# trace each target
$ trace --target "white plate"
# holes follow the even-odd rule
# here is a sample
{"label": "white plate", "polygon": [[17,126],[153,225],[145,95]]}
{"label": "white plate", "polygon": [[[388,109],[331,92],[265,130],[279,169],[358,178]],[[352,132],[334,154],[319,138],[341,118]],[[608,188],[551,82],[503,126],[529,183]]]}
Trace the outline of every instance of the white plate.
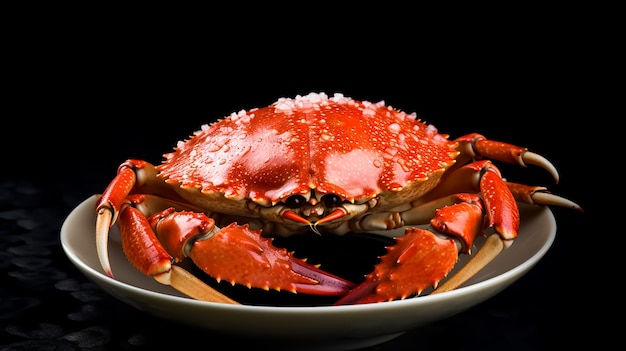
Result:
{"label": "white plate", "polygon": [[371,346],[391,340],[406,331],[454,315],[488,299],[513,283],[533,267],[546,253],[555,239],[556,225],[552,212],[548,208],[520,204],[522,222],[519,236],[511,247],[505,251],[474,277],[457,290],[430,296],[424,296],[403,300],[374,304],[347,306],[315,306],[305,307],[283,306],[233,305],[203,302],[188,298],[172,288],[161,284],[137,271],[125,258],[118,240],[119,233],[116,228],[112,229],[109,250],[110,259],[116,280],[107,277],[101,268],[96,254],[95,239],[95,211],[96,195],[87,199],[74,209],[65,220],[61,230],[61,240],[64,251],[74,265],[89,278],[110,294],[136,308],[162,318],[217,332],[235,335],[239,338],[258,338],[277,340],[284,346],[295,345],[338,350],[344,350]]}

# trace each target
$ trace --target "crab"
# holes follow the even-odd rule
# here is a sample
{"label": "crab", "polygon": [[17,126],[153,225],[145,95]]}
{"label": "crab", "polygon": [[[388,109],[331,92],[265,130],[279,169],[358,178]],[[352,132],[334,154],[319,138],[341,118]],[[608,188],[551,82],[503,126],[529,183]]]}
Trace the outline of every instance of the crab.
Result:
{"label": "crab", "polygon": [[[429,290],[434,294],[456,289],[515,241],[520,223],[518,203],[562,206],[580,210],[580,206],[565,198],[552,194],[545,187],[506,182],[494,161],[543,167],[559,182],[558,171],[547,159],[522,147],[488,139],[475,132],[453,140],[417,117],[416,113],[407,113],[380,102],[358,101],[340,94],[311,93],[293,98],[281,98],[269,106],[240,111],[206,125],[176,146],[158,166],[138,159],[125,160],[97,202],[96,245],[101,266],[108,276],[115,278],[107,254],[110,227],[117,223],[125,255],[138,270],[194,299],[223,303],[240,304],[179,264],[190,260],[203,272],[213,279],[250,288],[335,297],[334,305],[376,303],[418,296]],[[354,282],[329,272],[272,243],[276,238],[297,235],[338,235],[398,230],[404,229],[402,235],[396,235],[371,272],[360,282]],[[462,253],[472,258],[452,276],[448,277]],[[487,237],[481,248],[473,249],[474,240],[481,235]]]}

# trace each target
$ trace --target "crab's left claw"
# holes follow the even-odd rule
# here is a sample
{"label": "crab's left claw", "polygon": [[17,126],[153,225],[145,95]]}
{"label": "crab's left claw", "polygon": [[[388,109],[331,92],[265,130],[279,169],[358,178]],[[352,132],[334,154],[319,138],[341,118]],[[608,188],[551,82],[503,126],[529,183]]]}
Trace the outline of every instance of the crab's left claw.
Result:
{"label": "crab's left claw", "polygon": [[331,296],[342,295],[353,288],[354,284],[346,280],[323,271],[316,266],[294,257],[285,248],[278,248],[272,245],[272,239],[263,237],[260,231],[252,230],[246,225],[233,224],[223,228],[209,238],[196,240],[189,251],[189,255],[196,265],[209,275],[219,281],[224,280],[229,282],[267,290],[290,291],[288,292]]}

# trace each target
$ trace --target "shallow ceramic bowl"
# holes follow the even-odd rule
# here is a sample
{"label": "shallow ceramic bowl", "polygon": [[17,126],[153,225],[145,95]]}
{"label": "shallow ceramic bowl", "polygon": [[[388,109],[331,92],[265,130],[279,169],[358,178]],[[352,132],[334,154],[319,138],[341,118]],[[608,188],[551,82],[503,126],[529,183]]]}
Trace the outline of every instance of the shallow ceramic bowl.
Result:
{"label": "shallow ceramic bowl", "polygon": [[[520,204],[521,224],[519,236],[513,245],[457,290],[434,295],[374,304],[346,306],[306,306],[232,305],[197,301],[186,297],[172,288],[161,284],[137,271],[125,258],[119,240],[119,233],[115,227],[111,231],[109,249],[110,260],[116,279],[112,279],[105,275],[98,261],[95,244],[95,204],[98,197],[94,196],[87,199],[74,209],[65,220],[61,230],[61,242],[66,255],[79,270],[110,294],[136,308],[159,317],[219,333],[235,335],[239,338],[273,340],[279,341],[274,345],[291,347],[297,344],[298,348],[323,348],[327,350],[343,350],[367,347],[388,341],[407,331],[453,315],[468,309],[488,299],[513,283],[531,269],[546,253],[555,239],[556,225],[552,212],[546,207],[532,206]],[[459,266],[467,261],[464,254],[459,262]]]}

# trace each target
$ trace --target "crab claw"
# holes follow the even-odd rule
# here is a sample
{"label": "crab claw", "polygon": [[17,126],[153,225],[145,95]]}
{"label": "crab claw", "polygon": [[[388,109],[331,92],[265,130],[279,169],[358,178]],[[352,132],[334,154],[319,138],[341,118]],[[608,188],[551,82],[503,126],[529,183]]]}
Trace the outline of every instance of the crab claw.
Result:
{"label": "crab claw", "polygon": [[323,271],[316,266],[294,257],[285,248],[278,248],[271,244],[273,239],[263,237],[260,230],[251,230],[248,225],[239,225],[233,223],[221,229],[213,226],[214,222],[210,220],[211,228],[203,228],[204,235],[186,235],[192,231],[180,231],[184,227],[183,223],[194,221],[199,214],[191,212],[165,212],[159,215],[158,223],[154,227],[160,240],[173,257],[179,260],[185,256],[189,256],[196,266],[219,282],[223,280],[235,284],[267,290],[273,289],[280,291],[284,290],[289,292],[331,296],[342,295],[354,287],[353,283]]}
{"label": "crab claw", "polygon": [[372,273],[366,275],[364,282],[335,302],[335,305],[372,303],[406,298],[420,293],[427,288],[435,286],[451,271],[458,259],[458,251],[456,242],[451,239],[442,239],[431,232],[420,228],[407,228],[404,236],[396,238],[396,243],[390,247]]}

